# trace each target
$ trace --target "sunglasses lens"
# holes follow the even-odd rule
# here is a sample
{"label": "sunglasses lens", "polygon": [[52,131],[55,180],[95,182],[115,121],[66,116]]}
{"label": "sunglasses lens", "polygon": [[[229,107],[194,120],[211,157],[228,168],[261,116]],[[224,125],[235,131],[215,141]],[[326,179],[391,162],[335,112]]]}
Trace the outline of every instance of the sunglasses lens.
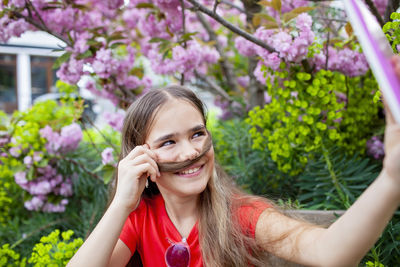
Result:
{"label": "sunglasses lens", "polygon": [[189,265],[190,256],[188,248],[183,244],[174,244],[169,247],[166,252],[165,257],[168,267],[188,267]]}

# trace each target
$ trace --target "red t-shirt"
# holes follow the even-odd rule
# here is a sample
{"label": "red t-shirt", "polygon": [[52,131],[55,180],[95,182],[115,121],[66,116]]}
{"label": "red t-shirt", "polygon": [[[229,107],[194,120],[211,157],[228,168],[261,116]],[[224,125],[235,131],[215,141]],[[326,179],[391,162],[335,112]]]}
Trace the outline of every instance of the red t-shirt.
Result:
{"label": "red t-shirt", "polygon": [[[123,242],[128,246],[132,254],[137,250],[141,257],[143,266],[166,266],[165,261],[165,253],[171,242],[178,243],[182,241],[182,237],[170,219],[166,211],[164,201],[160,194],[152,198],[143,198],[136,210],[130,214],[125,223],[119,238]],[[240,223],[244,231],[250,236],[255,238],[255,232],[256,224],[260,215],[266,208],[270,207],[268,204],[256,202],[250,206],[242,206],[239,210],[239,217]],[[197,222],[192,229],[186,241],[190,249],[190,267],[199,267],[203,266],[198,234],[198,226]]]}

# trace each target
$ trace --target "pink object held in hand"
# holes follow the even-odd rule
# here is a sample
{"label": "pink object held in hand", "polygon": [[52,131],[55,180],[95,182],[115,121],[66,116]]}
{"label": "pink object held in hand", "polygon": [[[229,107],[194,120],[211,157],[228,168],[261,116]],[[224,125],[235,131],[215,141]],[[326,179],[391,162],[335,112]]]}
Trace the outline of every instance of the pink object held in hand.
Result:
{"label": "pink object held in hand", "polygon": [[343,3],[350,21],[363,49],[364,53],[377,81],[378,81],[385,99],[396,121],[400,124],[400,82],[395,73],[391,62],[391,58],[394,55],[391,47],[380,25],[364,3],[359,0],[344,0]]}

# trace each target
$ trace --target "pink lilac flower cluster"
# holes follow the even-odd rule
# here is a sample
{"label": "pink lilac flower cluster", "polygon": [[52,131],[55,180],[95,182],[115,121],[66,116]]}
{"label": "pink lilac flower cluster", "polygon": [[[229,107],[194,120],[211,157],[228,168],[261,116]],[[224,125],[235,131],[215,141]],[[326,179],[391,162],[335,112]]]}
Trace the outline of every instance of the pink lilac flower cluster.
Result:
{"label": "pink lilac flower cluster", "polygon": [[260,56],[262,60],[259,61],[254,74],[259,81],[264,84],[266,80],[264,73],[261,69],[263,65],[272,69],[273,70],[277,70],[282,60],[293,62],[299,62],[307,57],[308,48],[314,41],[315,36],[311,28],[312,24],[312,19],[307,13],[302,13],[295,20],[296,24],[294,30],[290,32],[286,29],[265,29],[262,27],[258,28],[254,34],[254,36],[263,41],[275,49],[275,52],[270,53],[270,52],[246,40],[242,37],[235,38],[235,46],[242,55],[249,56]]}
{"label": "pink lilac flower cluster", "polygon": [[78,124],[74,123],[73,124],[66,126],[62,128],[60,133],[56,132],[48,125],[44,128],[39,131],[42,137],[47,139],[47,142],[45,146],[49,154],[53,154],[64,153],[69,152],[75,150],[78,146],[82,138],[82,132],[81,128]]}
{"label": "pink lilac flower cluster", "polygon": [[388,0],[373,0],[373,2],[378,10],[378,12],[382,15],[384,15],[387,7],[388,5]]}
{"label": "pink lilac flower cluster", "polygon": [[118,112],[110,113],[112,112],[104,112],[103,116],[104,116],[105,121],[116,131],[121,132],[123,127],[124,117],[125,119],[125,114]]}
{"label": "pink lilac flower cluster", "polygon": [[192,40],[187,42],[186,48],[179,46],[175,46],[172,50],[172,58],[163,58],[162,54],[155,50],[150,50],[148,56],[153,63],[153,68],[156,73],[161,74],[175,74],[176,72],[185,74],[185,78],[188,79],[194,77],[195,71],[201,74],[206,74],[208,65],[212,64],[217,62],[219,58],[219,54],[215,48],[207,46],[202,46],[196,41]]}
{"label": "pink lilac flower cluster", "polygon": [[241,104],[235,101],[231,103],[230,103],[224,99],[223,100],[220,96],[216,96],[214,100],[214,105],[220,108],[222,112],[218,117],[218,118],[222,120],[226,120],[230,119],[236,114],[242,114],[243,112],[243,108]]}
{"label": "pink lilac flower cluster", "polygon": [[21,34],[30,29],[31,29],[30,25],[22,19],[17,20],[13,21],[10,21],[9,18],[4,16],[0,18],[0,42],[6,43],[11,37],[17,37],[21,36]]}
{"label": "pink lilac flower cluster", "polygon": [[[29,210],[51,212],[64,212],[68,202],[68,197],[72,196],[73,192],[72,183],[72,179],[64,177],[58,173],[54,160],[48,160],[48,165],[42,168],[44,155],[43,151],[35,151],[27,156],[20,146],[14,146],[9,149],[9,153],[13,156],[22,160],[24,164],[25,170],[14,173],[14,178],[16,183],[32,197],[23,204]],[[53,155],[58,155],[70,152],[77,148],[82,138],[82,130],[78,124],[74,123],[73,124],[65,126],[59,132],[55,131],[48,125],[39,130],[41,137],[46,139],[45,146],[48,154]],[[32,171],[36,175],[32,179]],[[53,203],[54,199],[58,199],[57,203]],[[11,143],[17,142],[12,138]],[[49,200],[51,195],[52,202]]]}
{"label": "pink lilac flower cluster", "polygon": [[374,136],[369,140],[367,142],[367,154],[375,158],[376,159],[381,159],[383,158],[385,154],[384,149],[384,144],[380,139],[378,136]]}
{"label": "pink lilac flower cluster", "polygon": [[[15,182],[32,196],[31,199],[24,203],[25,208],[29,210],[51,212],[64,212],[69,200],[66,198],[72,196],[73,192],[71,179],[66,179],[60,174],[58,174],[56,169],[49,165],[43,168],[37,168],[38,177],[30,181],[27,178],[27,172],[23,171],[17,172],[14,176]],[[60,201],[56,204],[48,201],[49,195],[54,195],[59,197]],[[28,159],[25,156],[24,162],[31,164],[32,159]]]}
{"label": "pink lilac flower cluster", "polygon": [[332,47],[328,47],[328,58],[323,51],[310,60],[315,64],[317,70],[321,69],[325,69],[326,63],[327,61],[327,69],[333,71],[338,71],[343,73],[351,77],[363,75],[368,71],[369,67],[368,63],[364,54],[353,50],[346,47],[346,48],[339,50]]}
{"label": "pink lilac flower cluster", "polygon": [[104,149],[102,153],[101,154],[102,160],[102,164],[105,165],[109,164],[114,165],[115,163],[115,162],[113,154],[113,148],[109,147],[105,149]]}

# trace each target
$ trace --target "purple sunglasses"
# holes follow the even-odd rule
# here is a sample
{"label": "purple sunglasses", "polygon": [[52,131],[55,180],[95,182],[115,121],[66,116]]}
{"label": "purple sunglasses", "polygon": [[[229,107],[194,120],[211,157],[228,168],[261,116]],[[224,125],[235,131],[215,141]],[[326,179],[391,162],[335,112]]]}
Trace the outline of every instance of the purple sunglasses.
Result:
{"label": "purple sunglasses", "polygon": [[188,267],[190,262],[190,251],[189,246],[186,241],[186,238],[183,238],[181,242],[175,243],[171,241],[168,238],[168,242],[171,244],[166,251],[165,256],[165,261],[168,267]]}

